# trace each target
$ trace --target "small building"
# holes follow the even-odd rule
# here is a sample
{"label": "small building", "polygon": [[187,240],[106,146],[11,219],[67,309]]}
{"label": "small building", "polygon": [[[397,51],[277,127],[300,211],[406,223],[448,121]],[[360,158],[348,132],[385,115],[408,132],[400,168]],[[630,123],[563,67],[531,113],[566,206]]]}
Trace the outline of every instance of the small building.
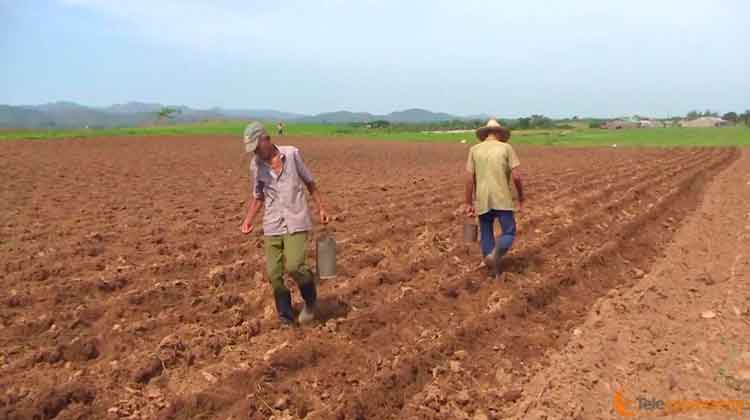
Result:
{"label": "small building", "polygon": [[725,126],[729,125],[729,122],[721,118],[717,117],[702,117],[692,120],[683,120],[678,124],[682,127],[704,127],[702,128],[711,127],[718,127]]}
{"label": "small building", "polygon": [[642,128],[661,128],[665,127],[665,125],[662,121],[654,119],[641,119],[639,122],[639,126]]}
{"label": "small building", "polygon": [[621,119],[614,119],[616,120],[611,120],[604,123],[601,127],[605,129],[622,129],[635,128],[639,128],[640,126],[639,122]]}

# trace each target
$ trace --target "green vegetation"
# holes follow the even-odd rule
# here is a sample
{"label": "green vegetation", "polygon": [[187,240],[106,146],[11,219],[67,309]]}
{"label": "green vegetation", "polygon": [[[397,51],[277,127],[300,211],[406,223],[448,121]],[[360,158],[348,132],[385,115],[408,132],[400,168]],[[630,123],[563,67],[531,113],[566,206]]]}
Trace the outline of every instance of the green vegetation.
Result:
{"label": "green vegetation", "polygon": [[656,146],[663,147],[686,146],[750,146],[750,128],[742,126],[734,127],[712,128],[652,128],[613,130],[599,129],[567,130],[542,131],[513,133],[512,141],[516,143],[527,144],[565,146],[631,146]]}
{"label": "green vegetation", "polygon": [[156,114],[158,118],[158,120],[162,122],[166,120],[170,120],[174,118],[176,115],[180,113],[180,110],[176,108],[172,107],[162,107]]}
{"label": "green vegetation", "polygon": [[[565,146],[646,146],[722,146],[737,145],[750,146],[750,128],[743,125],[720,128],[655,128],[612,130],[588,128],[589,120],[569,121],[571,129],[545,129],[513,130],[511,142],[518,144]],[[458,142],[462,140],[472,143],[476,141],[473,131],[453,132],[434,132],[431,125],[419,126],[412,124],[377,124],[377,128],[368,128],[366,124],[317,124],[287,123],[285,127],[285,135],[339,138],[358,138],[378,140],[440,142]],[[246,123],[237,121],[216,121],[195,124],[151,126],[147,127],[104,129],[0,131],[0,140],[75,138],[124,136],[204,135],[221,135],[240,136]],[[275,133],[275,123],[268,123],[269,133]]]}
{"label": "green vegetation", "polygon": [[154,136],[177,135],[241,135],[246,123],[236,121],[228,122],[217,121],[213,122],[193,124],[180,124],[122,128],[96,129],[50,130],[0,130],[0,140],[19,139],[46,139],[69,138],[105,137],[124,136]]}

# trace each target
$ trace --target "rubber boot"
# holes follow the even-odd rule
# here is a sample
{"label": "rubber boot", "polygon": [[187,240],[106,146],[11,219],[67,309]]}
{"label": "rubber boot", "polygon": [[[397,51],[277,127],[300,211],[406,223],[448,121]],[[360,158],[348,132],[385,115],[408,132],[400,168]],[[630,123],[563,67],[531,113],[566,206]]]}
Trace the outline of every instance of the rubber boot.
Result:
{"label": "rubber boot", "polygon": [[298,317],[298,322],[301,324],[309,323],[315,319],[317,296],[316,286],[314,281],[310,281],[298,287],[305,303],[303,308]]}
{"label": "rubber boot", "polygon": [[292,308],[291,301],[291,294],[287,289],[282,291],[274,292],[274,295],[277,312],[279,316],[280,322],[284,325],[292,325],[295,323],[295,319]]}

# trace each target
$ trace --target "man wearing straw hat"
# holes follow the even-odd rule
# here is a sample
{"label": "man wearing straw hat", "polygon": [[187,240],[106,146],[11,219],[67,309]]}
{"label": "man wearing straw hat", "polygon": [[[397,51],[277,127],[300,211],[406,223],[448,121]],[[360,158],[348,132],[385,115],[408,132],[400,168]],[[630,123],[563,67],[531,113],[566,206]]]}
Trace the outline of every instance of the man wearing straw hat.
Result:
{"label": "man wearing straw hat", "polygon": [[245,151],[251,156],[250,168],[253,181],[253,195],[241,228],[242,233],[248,234],[254,230],[253,220],[261,207],[265,207],[263,221],[263,231],[265,242],[266,268],[269,281],[272,286],[277,312],[283,325],[295,325],[295,318],[292,308],[290,291],[284,286],[283,275],[285,270],[296,281],[305,304],[296,321],[303,324],[312,321],[315,316],[317,293],[313,274],[305,263],[305,252],[307,240],[307,232],[312,229],[312,221],[304,190],[307,189],[317,206],[320,220],[324,225],[330,220],[323,206],[321,195],[311,173],[305,165],[297,148],[292,146],[276,146],[262,124],[258,122],[252,122],[246,128],[244,134]]}
{"label": "man wearing straw hat", "polygon": [[[516,232],[513,197],[511,187],[511,178],[515,185],[518,195],[518,208],[520,209],[524,201],[523,185],[518,168],[521,163],[511,145],[507,143],[511,133],[495,119],[490,119],[486,125],[476,130],[476,134],[481,143],[470,148],[467,164],[467,176],[465,196],[468,217],[479,217],[481,248],[485,263],[499,281],[501,278],[500,259],[508,252],[515,238]],[[494,227],[496,218],[502,227],[502,234],[495,239]]]}

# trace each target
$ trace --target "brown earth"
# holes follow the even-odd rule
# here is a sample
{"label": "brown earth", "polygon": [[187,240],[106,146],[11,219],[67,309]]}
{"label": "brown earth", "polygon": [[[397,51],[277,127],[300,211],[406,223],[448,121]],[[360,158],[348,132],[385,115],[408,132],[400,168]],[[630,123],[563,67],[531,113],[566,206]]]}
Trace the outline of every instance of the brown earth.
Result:
{"label": "brown earth", "polygon": [[[248,191],[247,165],[237,138],[172,137],[0,142],[0,201],[0,272],[3,278],[0,306],[0,419],[73,418],[295,418],[324,419],[553,417],[599,418],[609,414],[611,399],[581,412],[587,394],[561,394],[565,412],[550,402],[563,385],[581,372],[557,366],[582,352],[572,347],[588,336],[591,313],[623,293],[635,293],[671,255],[675,231],[702,238],[695,223],[706,187],[727,189],[709,213],[734,208],[746,185],[729,182],[708,184],[722,169],[748,161],[735,149],[563,149],[518,147],[526,175],[529,201],[519,217],[519,239],[505,262],[506,283],[492,282],[478,266],[477,246],[462,243],[461,177],[468,146],[388,143],[289,138],[283,140],[300,147],[324,194],[334,221],[330,227],[340,244],[339,276],[320,285],[323,321],[312,327],[278,330],[268,286],[264,285],[262,238],[238,233]],[[605,378],[606,363],[594,362],[598,344],[589,341],[588,377]],[[720,306],[716,322],[735,313]],[[630,399],[643,390],[625,387]],[[696,291],[710,286],[694,280]]]}
{"label": "brown earth", "polygon": [[[525,389],[526,398],[517,408],[528,419],[601,418],[619,419],[626,411],[639,418],[654,417],[720,419],[747,418],[750,401],[750,293],[747,286],[750,274],[750,153],[746,152],[708,187],[705,198],[697,210],[691,214],[657,263],[631,287],[618,287],[596,302],[563,351],[549,353],[550,366],[538,372]],[[664,401],[664,409],[646,408],[648,400]],[[615,409],[615,395],[619,391],[621,398],[620,412]]]}

